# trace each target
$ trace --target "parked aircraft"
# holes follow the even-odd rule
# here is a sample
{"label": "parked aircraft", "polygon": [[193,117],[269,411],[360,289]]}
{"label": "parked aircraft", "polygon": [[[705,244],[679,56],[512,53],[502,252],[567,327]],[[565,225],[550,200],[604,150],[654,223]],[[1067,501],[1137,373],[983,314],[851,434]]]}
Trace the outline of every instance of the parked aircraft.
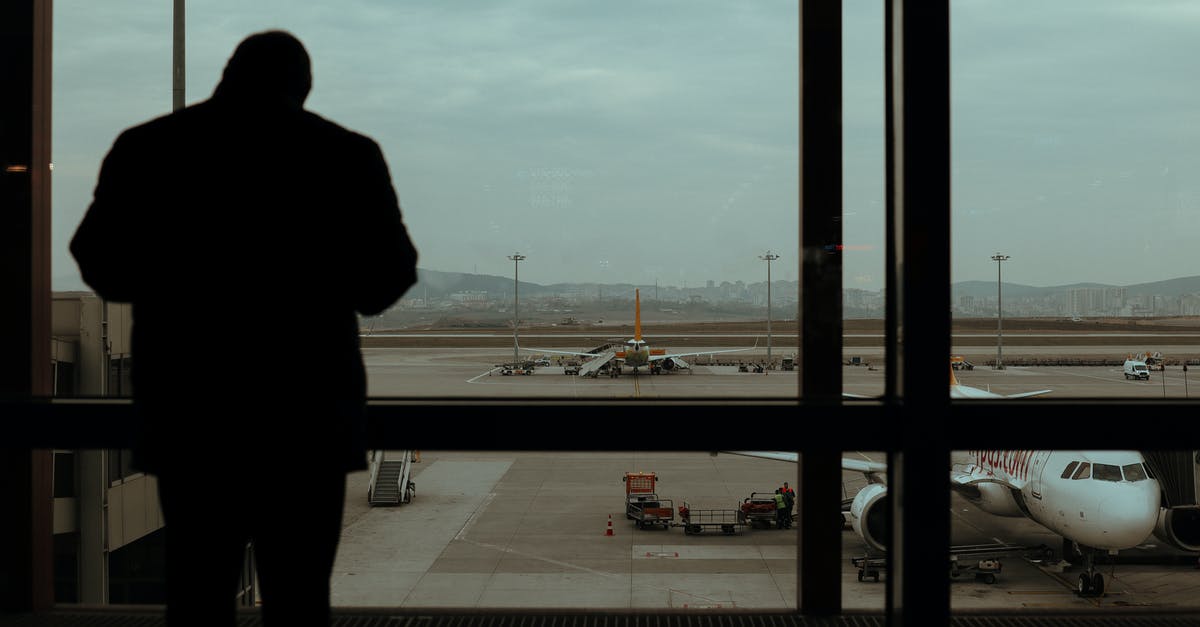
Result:
{"label": "parked aircraft", "polygon": [[953,399],[978,399],[1027,398],[1041,395],[1054,391],[1049,389],[1005,395],[995,393],[975,387],[960,384],[955,376],[953,367],[951,367],[950,374],[950,397]]}
{"label": "parked aircraft", "polygon": [[583,364],[577,374],[581,376],[593,376],[602,368],[608,364],[614,374],[620,374],[623,368],[630,368],[636,375],[641,367],[647,368],[653,375],[665,371],[690,369],[690,364],[682,358],[690,356],[729,353],[750,350],[755,347],[687,352],[668,352],[664,349],[651,349],[648,343],[642,338],[640,308],[640,290],[635,290],[635,330],[634,337],[625,341],[625,350],[608,350],[598,353],[531,348],[524,349],[542,353],[560,354],[587,357],[592,358]]}
{"label": "parked aircraft", "polygon": [[[1104,578],[1094,565],[1098,552],[1113,552],[1138,546],[1153,534],[1182,548],[1190,548],[1161,523],[1172,512],[1160,506],[1160,484],[1150,473],[1141,452],[1133,451],[1081,451],[981,450],[952,452],[949,477],[950,487],[982,510],[995,515],[1030,518],[1063,538],[1063,557],[1069,561],[1082,561],[1086,569],[1079,575],[1077,591],[1084,596],[1098,596],[1104,593]],[[886,463],[843,458],[843,469],[864,473],[869,482],[852,499],[848,513],[852,527],[872,552],[887,551],[887,503]],[[728,451],[736,454],[798,463],[798,453],[771,451]]]}

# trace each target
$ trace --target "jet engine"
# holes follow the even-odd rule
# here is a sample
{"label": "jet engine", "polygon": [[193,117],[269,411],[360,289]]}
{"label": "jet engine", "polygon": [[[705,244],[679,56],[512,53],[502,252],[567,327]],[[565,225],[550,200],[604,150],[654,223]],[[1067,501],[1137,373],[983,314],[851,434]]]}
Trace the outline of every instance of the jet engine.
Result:
{"label": "jet engine", "polygon": [[691,366],[685,361],[678,357],[669,357],[659,361],[658,364],[662,370],[667,371],[678,369],[687,369]]}
{"label": "jet engine", "polygon": [[888,516],[889,502],[887,496],[887,485],[879,483],[873,483],[866,486],[857,493],[850,506],[850,513],[851,523],[854,530],[873,551],[883,552],[887,551],[888,535],[887,520]]}
{"label": "jet engine", "polygon": [[1003,485],[985,482],[977,485],[978,497],[973,498],[965,494],[968,500],[984,511],[994,515],[1010,517],[1020,517],[1026,515],[1023,504],[1018,502],[1020,491],[1015,491]]}
{"label": "jet engine", "polygon": [[1187,551],[1200,551],[1200,506],[1181,506],[1170,508],[1161,508],[1158,520],[1153,535],[1160,540]]}

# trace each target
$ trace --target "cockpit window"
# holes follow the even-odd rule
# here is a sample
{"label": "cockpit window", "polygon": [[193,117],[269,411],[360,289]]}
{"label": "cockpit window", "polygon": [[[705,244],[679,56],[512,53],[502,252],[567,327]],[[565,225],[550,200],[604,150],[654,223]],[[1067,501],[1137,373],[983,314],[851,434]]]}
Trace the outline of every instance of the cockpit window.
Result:
{"label": "cockpit window", "polygon": [[1082,479],[1086,479],[1090,477],[1090,464],[1087,462],[1083,462],[1079,464],[1079,465],[1071,479],[1077,480]]}
{"label": "cockpit window", "polygon": [[1065,479],[1069,479],[1080,462],[1075,461],[1071,461],[1066,467],[1062,473],[1061,478]]}
{"label": "cockpit window", "polygon": [[1148,478],[1146,470],[1140,462],[1123,466],[1122,468],[1125,480],[1131,482],[1144,480]]}
{"label": "cockpit window", "polygon": [[1120,466],[1105,464],[1094,464],[1093,469],[1093,479],[1104,481],[1111,481],[1115,482],[1123,480]]}

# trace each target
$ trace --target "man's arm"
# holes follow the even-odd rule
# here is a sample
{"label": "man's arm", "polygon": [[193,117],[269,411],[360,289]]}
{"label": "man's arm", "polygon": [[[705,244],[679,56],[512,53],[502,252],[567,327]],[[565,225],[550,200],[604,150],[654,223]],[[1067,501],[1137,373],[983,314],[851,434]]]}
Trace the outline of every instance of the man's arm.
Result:
{"label": "man's arm", "polygon": [[134,235],[138,226],[134,213],[132,193],[134,184],[129,159],[128,142],[123,134],[116,141],[103,161],[93,200],[70,243],[70,250],[77,263],[84,281],[101,297],[108,301],[132,302],[139,294],[138,264],[135,259]]}
{"label": "man's arm", "polygon": [[403,222],[397,197],[384,156],[376,142],[366,139],[367,148],[363,168],[366,178],[363,197],[365,221],[358,229],[362,244],[358,249],[360,258],[354,280],[355,290],[353,295],[356,309],[363,315],[375,315],[384,311],[399,299],[417,281],[416,264],[418,255]]}

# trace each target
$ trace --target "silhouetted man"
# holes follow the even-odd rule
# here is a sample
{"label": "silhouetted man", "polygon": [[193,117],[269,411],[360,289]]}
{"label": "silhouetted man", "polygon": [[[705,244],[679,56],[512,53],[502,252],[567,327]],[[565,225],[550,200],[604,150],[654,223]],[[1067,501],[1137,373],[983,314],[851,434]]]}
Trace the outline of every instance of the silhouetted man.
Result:
{"label": "silhouetted man", "polygon": [[140,429],[134,464],[158,477],[167,541],[167,618],[169,625],[234,625],[237,584],[247,543],[253,543],[264,620],[269,626],[329,624],[330,576],[341,529],[346,473],[366,468],[364,409],[367,382],[359,345],[357,316],[382,313],[416,282],[416,252],[405,228],[385,160],[376,142],[302,109],[311,86],[310,61],[302,44],[289,33],[273,31],[253,35],[238,44],[211,99],[122,132],[103,162],[92,203],[70,246],[86,282],[104,299],[133,303],[133,393]]}

